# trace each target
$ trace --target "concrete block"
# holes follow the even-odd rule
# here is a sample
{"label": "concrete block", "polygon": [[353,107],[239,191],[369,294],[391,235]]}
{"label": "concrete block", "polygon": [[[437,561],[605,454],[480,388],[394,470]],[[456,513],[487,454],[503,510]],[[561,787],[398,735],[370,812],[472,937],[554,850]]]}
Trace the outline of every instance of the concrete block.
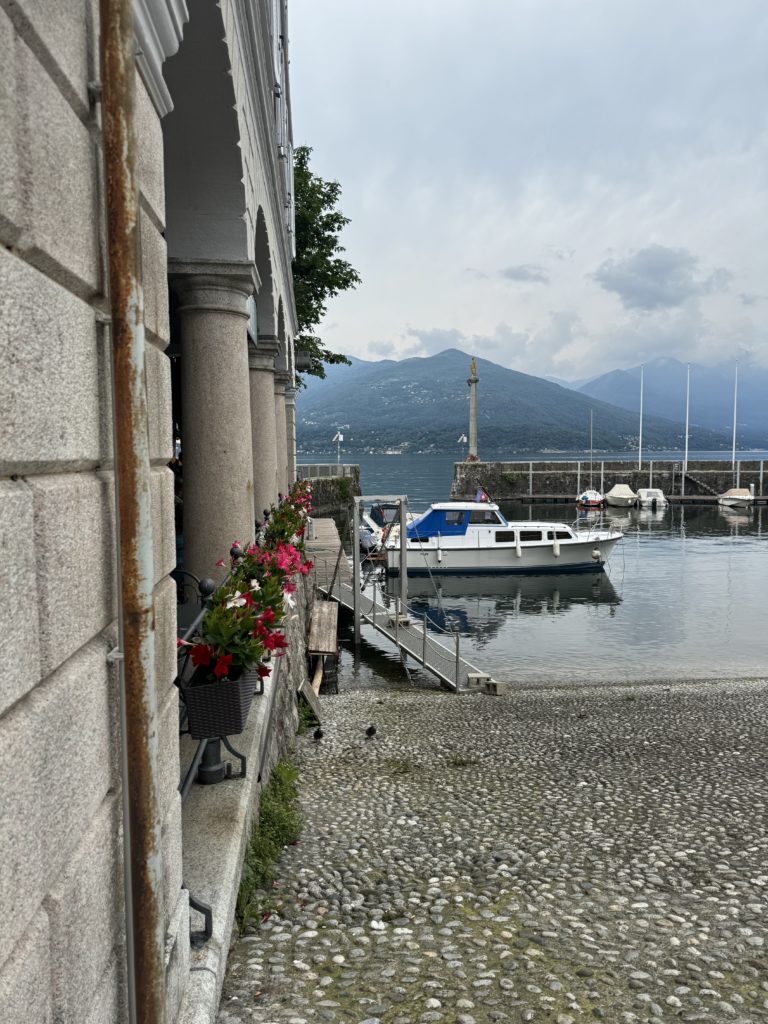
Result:
{"label": "concrete block", "polygon": [[100,415],[101,391],[96,324],[91,307],[7,250],[0,247],[0,473],[55,471],[59,467],[84,468],[97,465],[100,457]]}
{"label": "concrete block", "polygon": [[511,692],[511,684],[506,682],[502,682],[490,679],[484,685],[484,692],[490,695],[502,695]]}
{"label": "concrete block", "polygon": [[136,127],[138,143],[138,166],[140,190],[145,204],[149,206],[158,222],[164,226],[165,222],[164,149],[161,121],[141,77],[136,74]]}
{"label": "concrete block", "polygon": [[154,338],[166,343],[170,340],[167,248],[165,240],[146,212],[142,210],[140,224],[142,271],[145,314],[145,330]]}
{"label": "concrete block", "polygon": [[0,236],[6,244],[13,244],[18,237],[21,227],[20,189],[17,144],[17,119],[18,115],[16,77],[16,38],[12,23],[4,11],[0,9]]}
{"label": "concrete block", "polygon": [[[0,931],[0,964],[8,957],[34,915],[43,896],[61,875],[101,806],[111,783],[110,768],[113,740],[110,734],[110,703],[117,697],[107,689],[106,645],[96,640],[81,650],[0,719],[0,821],[0,905],[3,909],[3,927]],[[19,767],[31,764],[31,771]]]}
{"label": "concrete block", "polygon": [[170,813],[171,804],[178,799],[178,788],[180,780],[179,725],[179,700],[177,691],[170,695],[163,704],[158,706],[158,720],[157,724],[158,740],[158,798],[160,802],[161,814],[163,821]]}
{"label": "concrete block", "polygon": [[154,550],[154,568],[155,580],[159,581],[173,570],[176,564],[176,545],[174,511],[174,479],[172,471],[167,467],[154,467],[151,472],[152,517]]}
{"label": "concrete block", "polygon": [[176,641],[176,610],[177,590],[175,582],[171,577],[165,577],[155,588],[154,597],[155,619],[155,652],[156,690],[158,706],[163,706],[172,695],[178,700],[178,690],[173,684],[177,671],[178,663]]}
{"label": "concrete block", "polygon": [[467,678],[467,689],[473,691],[479,691],[484,690],[486,683],[491,681],[491,676],[485,673],[468,673]]}
{"label": "concrete block", "polygon": [[79,837],[80,841],[60,876],[55,880],[43,903],[50,925],[52,988],[58,1023],[77,1024],[87,1018],[93,995],[122,942],[124,911],[119,802],[115,794],[106,797],[91,823]]}
{"label": "concrete block", "polygon": [[116,615],[114,568],[114,528],[107,482],[89,474],[68,474],[30,479],[29,484],[34,496],[35,546],[40,623],[41,669],[44,677],[105,628]]}
{"label": "concrete block", "polygon": [[0,575],[3,598],[0,602],[0,663],[3,667],[0,677],[0,715],[39,682],[40,674],[38,606],[35,574],[33,509],[31,492],[24,482],[0,481]]}
{"label": "concrete block", "polygon": [[[180,890],[173,909],[166,938],[166,962],[165,966],[166,988],[166,1007],[165,1020],[170,1023],[177,1021],[183,998],[188,986],[190,961],[190,945],[189,938],[190,918],[188,894],[186,890]],[[215,1013],[216,1005],[212,1004],[209,1012]]]}
{"label": "concrete block", "polygon": [[95,994],[91,999],[86,1018],[81,1018],[84,1024],[115,1024],[128,1020],[127,1001],[127,994],[125,984],[124,950],[121,948],[119,957],[113,957],[100,982]]}
{"label": "concrete block", "polygon": [[182,895],[183,876],[182,835],[182,809],[179,795],[171,803],[162,828],[163,893],[166,927],[171,928],[173,916],[176,912],[178,902]]}
{"label": "concrete block", "polygon": [[50,957],[48,923],[45,913],[40,910],[20,939],[10,958],[0,969],[0,1019],[5,1024],[51,1024],[53,1017],[50,978]]}
{"label": "concrete block", "polygon": [[98,68],[99,62],[98,52],[89,55],[89,35],[93,37],[95,47],[99,28],[89,25],[93,9],[98,9],[98,5],[90,5],[91,11],[85,12],[89,4],[79,0],[58,0],[52,5],[48,0],[25,0],[23,7],[25,17],[47,53],[41,53],[40,58],[48,73],[57,79],[60,86],[70,93],[70,97],[80,108],[82,115],[88,111],[88,99],[87,86],[89,78],[95,76],[88,68]]}
{"label": "concrete block", "polygon": [[150,457],[153,463],[166,465],[173,456],[171,381],[171,363],[164,351],[148,341],[145,352],[145,368],[149,431]]}
{"label": "concrete block", "polygon": [[[21,116],[20,133],[25,139],[24,163],[20,170],[24,183],[24,235],[19,243],[54,277],[65,276],[68,286],[76,284],[82,297],[88,298],[101,288],[98,255],[98,224],[96,194],[96,151],[88,131],[31,51],[24,47],[19,50],[21,71],[18,86]],[[50,10],[52,5],[40,0],[40,7]]]}

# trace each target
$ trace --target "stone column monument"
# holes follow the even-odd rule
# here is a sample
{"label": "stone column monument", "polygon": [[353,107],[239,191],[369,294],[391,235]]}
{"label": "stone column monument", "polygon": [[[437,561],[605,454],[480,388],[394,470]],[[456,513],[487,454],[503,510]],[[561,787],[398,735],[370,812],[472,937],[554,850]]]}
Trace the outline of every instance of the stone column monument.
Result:
{"label": "stone column monument", "polygon": [[477,458],[478,454],[477,441],[477,386],[479,379],[476,373],[476,364],[474,356],[471,363],[471,368],[470,377],[466,380],[469,387],[469,445],[468,456]]}

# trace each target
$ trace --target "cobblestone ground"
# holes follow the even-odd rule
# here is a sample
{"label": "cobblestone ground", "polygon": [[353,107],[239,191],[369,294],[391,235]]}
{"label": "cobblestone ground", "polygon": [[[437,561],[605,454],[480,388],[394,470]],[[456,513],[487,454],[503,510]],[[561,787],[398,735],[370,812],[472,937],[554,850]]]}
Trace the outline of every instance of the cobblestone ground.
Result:
{"label": "cobblestone ground", "polygon": [[[357,691],[325,699],[324,739],[298,738],[304,829],[301,842],[285,851],[269,918],[233,946],[218,1024],[341,1022],[356,1024],[406,1024],[541,1021],[566,1024],[597,1018],[612,1022],[701,1021],[736,1022],[768,1021],[768,817],[767,813],[768,682],[529,691],[503,697],[459,696],[434,692]],[[376,738],[366,740],[365,727],[374,722]]]}

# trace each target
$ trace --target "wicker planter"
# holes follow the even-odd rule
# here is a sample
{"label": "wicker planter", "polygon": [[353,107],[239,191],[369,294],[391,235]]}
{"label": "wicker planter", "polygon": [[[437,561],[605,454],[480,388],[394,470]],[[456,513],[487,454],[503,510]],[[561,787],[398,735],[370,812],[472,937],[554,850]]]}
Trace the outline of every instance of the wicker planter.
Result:
{"label": "wicker planter", "polygon": [[182,693],[187,710],[187,717],[190,736],[196,740],[236,735],[242,732],[245,727],[253,698],[260,684],[260,678],[255,670],[249,670],[236,680],[196,684],[196,677],[204,676],[207,670],[197,668]]}

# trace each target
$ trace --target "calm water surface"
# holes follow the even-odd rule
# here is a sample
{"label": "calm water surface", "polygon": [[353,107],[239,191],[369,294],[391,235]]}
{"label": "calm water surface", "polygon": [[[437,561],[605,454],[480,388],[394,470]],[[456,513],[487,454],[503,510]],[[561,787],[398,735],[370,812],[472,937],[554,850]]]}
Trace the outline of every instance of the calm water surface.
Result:
{"label": "calm water surface", "polygon": [[[453,577],[440,580],[412,579],[409,586],[412,610],[427,617],[431,629],[457,628],[465,656],[495,677],[527,684],[652,679],[717,678],[768,674],[768,630],[765,623],[768,594],[768,507],[736,512],[718,508],[671,507],[662,512],[610,510],[602,513],[602,522],[615,524],[626,534],[613,553],[605,574],[555,576]],[[363,493],[407,493],[412,509],[448,497],[454,457],[360,457]],[[503,514],[512,519],[537,518],[574,523],[576,507],[502,503]],[[365,638],[381,651],[374,656],[388,661],[387,645],[368,630]]]}

